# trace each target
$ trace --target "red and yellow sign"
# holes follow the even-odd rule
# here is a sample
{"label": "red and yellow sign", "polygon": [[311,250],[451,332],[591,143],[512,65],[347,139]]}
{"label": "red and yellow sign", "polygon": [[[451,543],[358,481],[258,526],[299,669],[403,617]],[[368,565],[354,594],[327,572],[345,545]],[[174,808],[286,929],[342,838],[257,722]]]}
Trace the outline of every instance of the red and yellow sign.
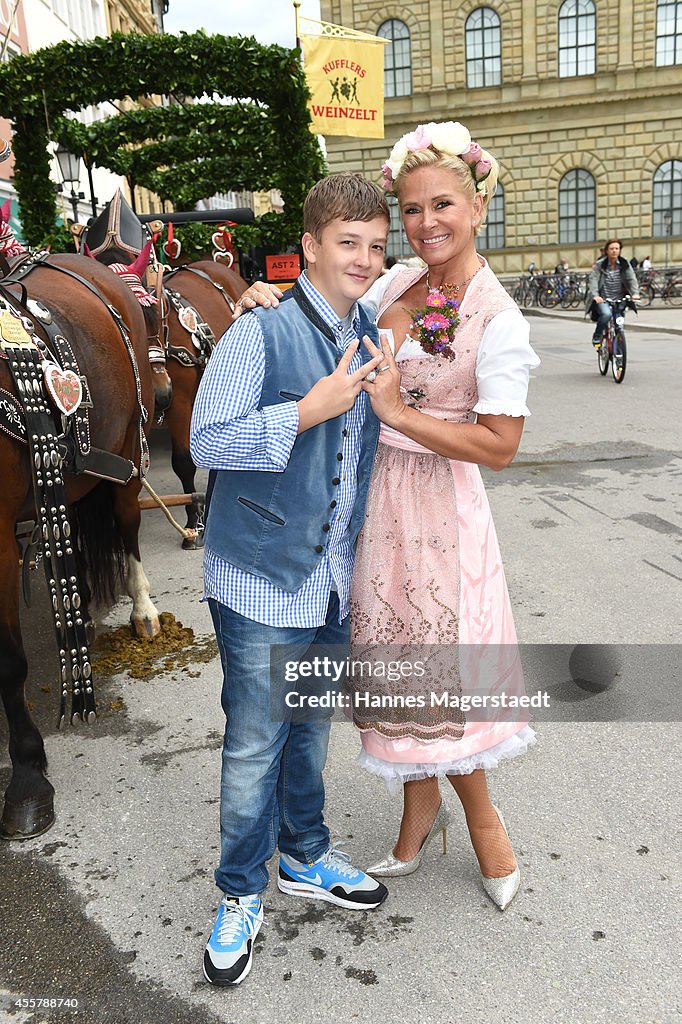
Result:
{"label": "red and yellow sign", "polygon": [[292,281],[300,275],[301,271],[300,258],[298,254],[292,254],[266,255],[265,259],[266,263],[266,278],[268,282],[281,282]]}
{"label": "red and yellow sign", "polygon": [[348,35],[335,34],[309,35],[301,36],[305,62],[304,67],[311,98],[309,105],[312,120],[311,131],[325,135],[340,135],[370,138],[384,138],[384,38],[349,31]]}

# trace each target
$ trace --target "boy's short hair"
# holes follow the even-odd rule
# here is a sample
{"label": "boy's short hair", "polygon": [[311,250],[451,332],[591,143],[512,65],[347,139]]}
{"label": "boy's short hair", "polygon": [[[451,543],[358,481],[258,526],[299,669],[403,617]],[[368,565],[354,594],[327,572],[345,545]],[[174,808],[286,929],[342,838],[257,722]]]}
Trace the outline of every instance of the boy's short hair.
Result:
{"label": "boy's short hair", "polygon": [[303,223],[304,233],[310,233],[316,241],[320,241],[321,233],[330,222],[336,219],[344,221],[369,221],[379,217],[385,218],[390,224],[390,215],[387,200],[382,190],[376,185],[357,173],[342,172],[329,175],[316,183],[310,190],[304,202],[303,211]]}

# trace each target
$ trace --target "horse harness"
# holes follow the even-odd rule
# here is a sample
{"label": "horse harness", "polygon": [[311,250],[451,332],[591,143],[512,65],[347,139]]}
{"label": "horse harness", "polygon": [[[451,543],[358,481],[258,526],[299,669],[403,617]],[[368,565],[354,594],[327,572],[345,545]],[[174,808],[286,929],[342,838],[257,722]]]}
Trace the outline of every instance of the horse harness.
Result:
{"label": "horse harness", "polygon": [[[29,449],[37,521],[21,525],[30,532],[27,540],[21,543],[23,596],[30,598],[28,571],[31,553],[40,545],[51,602],[60,663],[60,725],[65,721],[67,696],[71,690],[71,720],[93,721],[96,713],[91,666],[74,550],[64,488],[63,469],[88,474],[125,485],[134,475],[144,476],[149,469],[149,452],[144,426],[148,415],[142,401],[139,369],[127,328],[120,315],[95,286],[71,270],[45,262],[47,253],[32,255],[11,267],[0,257],[0,358],[6,360],[20,399],[0,388],[0,429]],[[88,410],[92,405],[86,378],[81,375],[71,346],[44,305],[28,298],[23,280],[37,266],[51,267],[78,281],[105,304],[120,333],[132,367],[139,411],[139,467],[133,461],[91,446]],[[50,345],[37,333],[35,321],[39,321]],[[18,300],[9,287],[18,286],[22,294]]]}
{"label": "horse harness", "polygon": [[164,350],[167,358],[172,358],[188,367],[193,366],[202,371],[217,343],[214,334],[208,323],[202,320],[197,310],[176,290],[168,286],[167,281],[178,272],[185,271],[203,279],[213,286],[223,296],[232,314],[235,308],[233,301],[221,284],[215,281],[203,271],[188,265],[184,265],[172,269],[163,276],[163,292],[168,298],[175,311],[181,325],[192,337],[192,346],[171,346],[167,339],[167,320],[165,308],[162,317],[164,324]]}

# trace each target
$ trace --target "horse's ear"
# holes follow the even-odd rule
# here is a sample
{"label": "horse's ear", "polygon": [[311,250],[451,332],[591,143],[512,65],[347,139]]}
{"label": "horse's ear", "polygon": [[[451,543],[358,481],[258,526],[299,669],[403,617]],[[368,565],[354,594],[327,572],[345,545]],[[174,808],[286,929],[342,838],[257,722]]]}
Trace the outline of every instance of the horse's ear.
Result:
{"label": "horse's ear", "polygon": [[11,213],[11,199],[7,199],[0,209],[0,216],[3,223],[8,223]]}
{"label": "horse's ear", "polygon": [[154,241],[151,238],[145,245],[136,259],[128,268],[129,272],[136,275],[141,279],[145,272],[149,263],[151,250]]}

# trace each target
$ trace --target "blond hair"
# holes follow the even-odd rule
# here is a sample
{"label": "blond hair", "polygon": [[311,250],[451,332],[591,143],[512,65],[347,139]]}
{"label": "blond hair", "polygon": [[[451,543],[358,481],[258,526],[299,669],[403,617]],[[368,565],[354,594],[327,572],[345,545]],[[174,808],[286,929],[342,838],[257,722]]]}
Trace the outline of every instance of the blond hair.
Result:
{"label": "blond hair", "polygon": [[342,172],[327,176],[319,181],[310,189],[303,206],[303,225],[305,233],[310,233],[316,241],[320,242],[322,230],[334,220],[367,222],[379,217],[384,218],[390,224],[390,215],[387,201],[381,189],[358,173]]}
{"label": "blond hair", "polygon": [[411,171],[424,166],[436,166],[451,170],[456,177],[458,185],[471,196],[472,200],[478,194],[482,195],[483,207],[481,220],[475,231],[476,235],[484,228],[490,202],[496,190],[499,176],[499,166],[497,160],[488,152],[481,150],[481,158],[491,161],[491,169],[484,181],[485,190],[483,191],[474,178],[471,167],[460,157],[443,153],[432,146],[426,148],[410,152],[403,162],[393,186],[395,193],[399,196],[406,177]]}

